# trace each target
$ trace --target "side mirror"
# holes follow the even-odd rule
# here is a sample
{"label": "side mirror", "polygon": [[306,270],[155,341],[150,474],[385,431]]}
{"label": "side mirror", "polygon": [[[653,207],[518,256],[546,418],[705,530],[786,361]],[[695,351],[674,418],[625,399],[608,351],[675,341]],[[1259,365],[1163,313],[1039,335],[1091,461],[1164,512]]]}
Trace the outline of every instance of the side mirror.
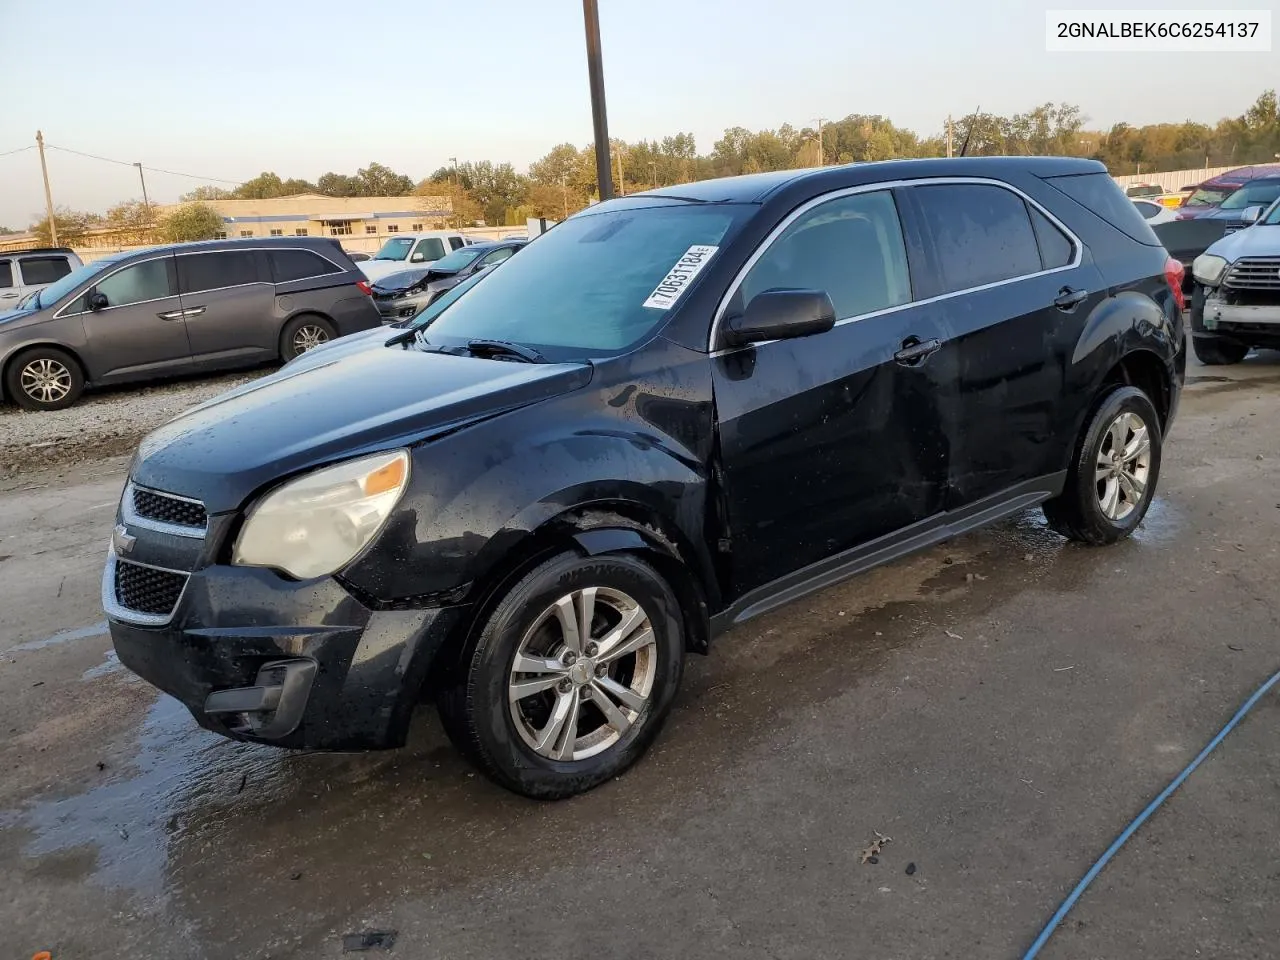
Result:
{"label": "side mirror", "polygon": [[836,319],[833,304],[825,291],[813,289],[773,289],[757,294],[747,305],[744,314],[729,318],[726,323],[723,336],[726,346],[734,347],[773,340],[800,337],[827,331],[833,327]]}
{"label": "side mirror", "polygon": [[1247,224],[1252,224],[1258,221],[1264,212],[1264,206],[1260,205],[1251,205],[1244,207],[1240,214],[1240,219]]}
{"label": "side mirror", "polygon": [[425,255],[419,252],[416,252],[411,255],[410,260],[411,263],[417,263],[425,261]]}
{"label": "side mirror", "polygon": [[100,310],[109,306],[108,298],[103,294],[95,290],[89,293],[86,301],[89,310],[94,311]]}

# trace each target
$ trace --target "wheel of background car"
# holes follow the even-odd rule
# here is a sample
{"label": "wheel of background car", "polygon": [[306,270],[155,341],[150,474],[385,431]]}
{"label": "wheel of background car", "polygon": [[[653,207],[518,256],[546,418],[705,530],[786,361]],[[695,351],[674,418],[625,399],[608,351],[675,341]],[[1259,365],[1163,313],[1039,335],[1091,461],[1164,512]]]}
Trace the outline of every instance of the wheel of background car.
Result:
{"label": "wheel of background car", "polygon": [[629,554],[586,557],[564,552],[538,565],[496,602],[485,620],[469,662],[437,702],[442,721],[453,742],[495,782],[522,795],[542,799],[559,799],[583,792],[616,776],[633,764],[654,740],[671,707],[682,674],[685,644],[679,605],[667,582],[646,562]]}
{"label": "wheel of background car", "polygon": [[1161,463],[1162,438],[1159,419],[1153,404],[1141,389],[1131,386],[1115,386],[1098,402],[1081,438],[1062,494],[1044,504],[1044,512],[1050,526],[1066,537],[1092,545],[1110,544],[1129,536],[1143,519],[1156,489]]}
{"label": "wheel of background car", "polygon": [[84,390],[84,376],[78,362],[66,352],[52,347],[38,347],[22,353],[9,363],[5,376],[6,394],[24,409],[44,411],[69,407],[78,400]]}
{"label": "wheel of background car", "polygon": [[1192,344],[1196,357],[1202,364],[1210,366],[1237,364],[1249,354],[1250,347],[1237,341],[1216,337],[1207,337],[1200,334],[1192,337]]}
{"label": "wheel of background car", "polygon": [[324,344],[335,338],[337,334],[331,322],[316,315],[306,314],[294,318],[285,325],[281,337],[281,358],[286,362],[301,354]]}

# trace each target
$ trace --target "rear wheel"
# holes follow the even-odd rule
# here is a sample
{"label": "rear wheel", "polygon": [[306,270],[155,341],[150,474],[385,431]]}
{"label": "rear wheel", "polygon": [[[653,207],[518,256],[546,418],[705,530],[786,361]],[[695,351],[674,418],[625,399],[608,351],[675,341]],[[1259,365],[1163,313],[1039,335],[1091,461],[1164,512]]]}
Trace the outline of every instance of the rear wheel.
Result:
{"label": "rear wheel", "polygon": [[1199,361],[1205,365],[1229,365],[1241,362],[1249,352],[1249,346],[1233,340],[1198,335],[1193,337],[1193,349]]}
{"label": "rear wheel", "polygon": [[72,405],[78,400],[84,390],[84,377],[78,362],[64,351],[53,347],[38,347],[20,354],[6,370],[5,387],[9,396],[23,409],[40,411],[61,409]]}
{"label": "rear wheel", "polygon": [[281,337],[281,357],[286,362],[301,354],[324,344],[337,337],[336,331],[331,322],[316,315],[302,315],[293,319],[284,327]]}
{"label": "rear wheel", "polygon": [[437,702],[445,728],[454,743],[495,782],[520,794],[541,799],[559,799],[589,790],[628,769],[652,743],[669,711],[682,674],[685,643],[677,600],[668,585],[654,569],[636,557],[619,555],[585,558],[566,553],[547,560],[524,577],[500,600],[485,623],[468,666]]}
{"label": "rear wheel", "polygon": [[1119,386],[1103,397],[1095,408],[1081,439],[1062,494],[1044,504],[1043,509],[1050,526],[1066,537],[1092,545],[1111,544],[1130,535],[1143,518],[1154,494],[1160,470],[1162,441],[1158,416],[1148,396],[1136,386]]}

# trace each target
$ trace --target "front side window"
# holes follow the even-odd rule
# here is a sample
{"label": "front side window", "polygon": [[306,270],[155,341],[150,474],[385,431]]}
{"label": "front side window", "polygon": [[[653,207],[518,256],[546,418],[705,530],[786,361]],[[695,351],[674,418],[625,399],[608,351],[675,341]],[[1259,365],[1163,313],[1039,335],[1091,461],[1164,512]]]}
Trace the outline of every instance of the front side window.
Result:
{"label": "front side window", "polygon": [[446,253],[444,243],[438,238],[425,238],[418,242],[411,259],[415,262],[435,261],[444,257]]}
{"label": "front side window", "polygon": [[[925,229],[932,239],[941,273],[938,293],[949,293],[1040,272],[1042,268],[1036,239],[1026,205],[1020,196],[1000,187],[978,184],[937,184],[913,188]],[[1132,202],[1120,195],[1132,209]]]}
{"label": "front side window", "polygon": [[71,273],[71,267],[66,257],[30,257],[19,260],[23,283],[30,285],[45,285],[53,283]]}
{"label": "front side window", "polygon": [[480,256],[483,251],[465,250],[452,252],[432,264],[433,269],[444,272],[459,271],[468,266]]}
{"label": "front side window", "polygon": [[504,261],[512,256],[515,252],[515,248],[508,247],[496,250],[483,257],[480,267],[487,267],[495,265]]}
{"label": "front side window", "polygon": [[[730,230],[749,217],[756,208],[733,204],[669,203],[651,207],[615,209],[577,215],[559,224],[498,271],[486,272],[424,330],[432,344],[459,345],[476,338],[499,339],[534,347],[551,360],[570,360],[621,354],[646,339],[664,323],[678,298],[669,293],[660,305],[655,298],[659,286],[667,283],[674,268],[697,247],[702,258],[712,257],[725,242]],[[682,287],[678,296],[688,297],[687,289]]]}
{"label": "front side window", "polygon": [[186,294],[256,283],[258,278],[255,254],[249,251],[228,251],[193,255],[182,255],[177,258],[177,270],[180,293]]}
{"label": "front side window", "polygon": [[95,290],[106,297],[108,307],[117,307],[170,297],[175,294],[174,272],[172,256],[142,262],[125,268],[105,278],[95,285]]}
{"label": "front side window", "polygon": [[904,240],[894,199],[888,190],[839,197],[816,206],[797,218],[771,245],[746,275],[730,311],[743,310],[754,296],[768,289],[823,289],[831,299],[838,319],[845,319],[903,304],[912,299]]}
{"label": "front side window", "polygon": [[456,236],[448,238],[450,245],[453,250],[457,250],[461,248],[465,245],[465,240],[461,237]]}

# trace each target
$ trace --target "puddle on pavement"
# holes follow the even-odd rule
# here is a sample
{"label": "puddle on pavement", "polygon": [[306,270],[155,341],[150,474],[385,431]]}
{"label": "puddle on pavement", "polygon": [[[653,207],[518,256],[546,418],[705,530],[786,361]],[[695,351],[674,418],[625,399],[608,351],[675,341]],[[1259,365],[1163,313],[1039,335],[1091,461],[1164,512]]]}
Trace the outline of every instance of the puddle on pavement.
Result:
{"label": "puddle on pavement", "polygon": [[141,679],[134,674],[126,670],[120,662],[114,648],[108,650],[102,663],[85,671],[81,676],[81,681],[89,681],[119,673],[121,674],[121,679],[127,682],[141,682]]}
{"label": "puddle on pavement", "polygon": [[5,651],[7,653],[33,651],[99,636],[105,635],[109,629],[105,620],[88,626],[62,631],[40,640],[30,641],[15,646]]}

